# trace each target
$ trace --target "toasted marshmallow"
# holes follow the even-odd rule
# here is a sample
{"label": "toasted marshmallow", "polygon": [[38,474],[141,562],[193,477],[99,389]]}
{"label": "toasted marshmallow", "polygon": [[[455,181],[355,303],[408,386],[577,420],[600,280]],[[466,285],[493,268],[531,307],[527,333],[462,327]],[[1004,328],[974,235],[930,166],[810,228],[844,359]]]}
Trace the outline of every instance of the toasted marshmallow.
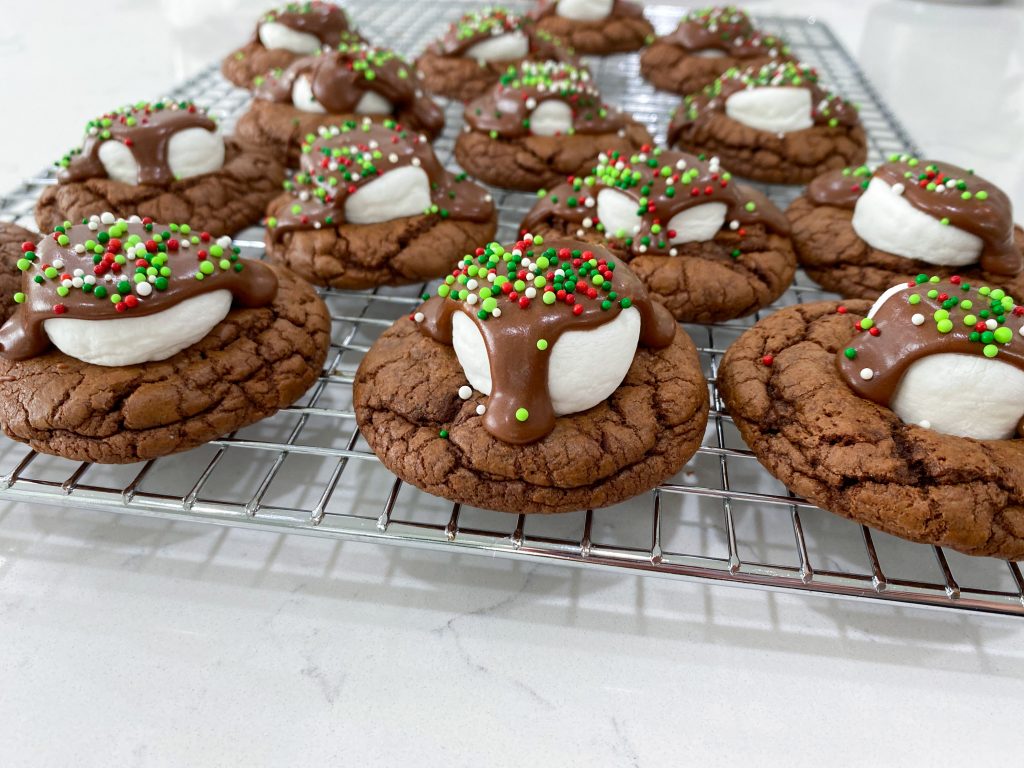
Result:
{"label": "toasted marshmallow", "polygon": [[760,87],[748,88],[737,92],[728,97],[725,107],[727,115],[738,122],[756,129],[777,134],[791,132],[809,128],[813,125],[811,95],[807,88],[780,86],[778,87]]}

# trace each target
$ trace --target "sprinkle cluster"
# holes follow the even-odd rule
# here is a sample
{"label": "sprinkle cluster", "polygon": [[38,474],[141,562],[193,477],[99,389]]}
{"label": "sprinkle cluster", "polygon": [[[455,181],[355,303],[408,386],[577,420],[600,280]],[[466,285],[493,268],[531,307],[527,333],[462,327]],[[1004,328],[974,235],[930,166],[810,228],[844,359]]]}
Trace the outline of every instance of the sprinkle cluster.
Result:
{"label": "sprinkle cluster", "polygon": [[[1024,307],[1017,306],[1013,298],[1002,289],[983,286],[975,288],[958,276],[948,278],[949,289],[939,283],[943,282],[942,277],[919,274],[907,287],[919,289],[906,293],[905,300],[912,306],[920,305],[924,297],[939,303],[940,308],[931,313],[930,320],[938,334],[945,335],[957,329],[970,329],[968,340],[979,345],[979,350],[986,358],[996,358],[1000,351],[1000,346],[1006,346],[1014,340],[1013,330],[1006,326],[1007,315],[1024,317]],[[866,331],[874,337],[882,334],[871,318],[864,318],[854,325],[858,331]],[[922,313],[916,312],[911,318],[912,324],[919,327],[929,322],[929,318]],[[845,358],[855,360],[858,353],[852,347],[844,350]]]}
{"label": "sprinkle cluster", "polygon": [[[77,268],[67,271],[64,259],[56,258],[50,263],[41,263],[33,243],[24,243],[16,267],[23,272],[36,272],[31,279],[37,284],[54,283],[57,296],[64,299],[75,289],[98,301],[109,300],[118,312],[127,312],[153,293],[166,291],[173,272],[169,256],[194,249],[196,263],[195,280],[204,280],[218,270],[241,272],[244,266],[239,258],[240,250],[228,236],[213,240],[208,232],[194,233],[189,224],[168,224],[166,229],[158,232],[152,219],[134,216],[127,220],[114,217],[110,212],[81,221],[97,234],[83,243],[71,243],[71,221],[59,226],[49,235],[60,247],[70,249],[84,258],[91,254],[92,270]],[[127,234],[130,223],[140,223],[149,236],[145,239],[137,234]],[[52,307],[55,314],[63,314],[68,308],[59,302]],[[14,301],[20,304],[26,301],[25,292],[14,293]]]}
{"label": "sprinkle cluster", "polygon": [[716,34],[724,41],[732,46],[771,49],[770,55],[789,54],[790,50],[778,37],[760,34],[753,26],[748,15],[744,11],[733,5],[700,8],[690,12],[683,23],[694,23],[712,34]]}
{"label": "sprinkle cluster", "polygon": [[281,15],[288,14],[294,14],[305,15],[326,7],[330,13],[344,13],[343,9],[332,3],[327,3],[322,0],[308,0],[305,2],[290,2],[275,9],[269,11],[263,16],[263,21],[268,22],[276,21]]}
{"label": "sprinkle cluster", "polygon": [[464,14],[461,18],[451,25],[451,30],[459,41],[463,41],[486,35],[498,35],[517,30],[521,28],[523,24],[522,19],[503,6],[493,6]]}
{"label": "sprinkle cluster", "polygon": [[[983,189],[972,191],[969,187],[968,182],[961,178],[948,176],[934,163],[922,165],[918,158],[905,154],[893,154],[888,157],[888,162],[892,164],[901,164],[908,167],[903,174],[905,179],[923,189],[941,194],[949,192],[954,195],[959,194],[960,198],[964,200],[975,199],[981,201],[988,200],[988,192]],[[973,169],[968,169],[967,173],[971,176],[975,175]],[[941,223],[948,224],[948,219],[943,219]]]}
{"label": "sprinkle cluster", "polygon": [[[396,76],[402,80],[409,80],[410,74],[408,62],[392,50],[369,45],[353,35],[353,40],[340,43],[334,50],[342,55],[341,66],[347,69],[361,74],[366,81],[371,82],[377,79],[378,72],[386,67],[396,67]],[[253,79],[253,84],[258,87],[266,82],[268,76],[260,75]],[[284,72],[283,68],[275,68],[268,73],[271,78],[279,78]],[[317,57],[332,54],[332,49],[326,48],[318,51],[313,55]]]}
{"label": "sprinkle cluster", "polygon": [[[502,307],[516,306],[526,310],[537,298],[545,305],[563,304],[571,307],[575,315],[583,314],[585,301],[597,302],[604,312],[617,305],[625,309],[632,305],[632,298],[620,296],[613,288],[615,261],[598,258],[589,250],[547,247],[542,250],[543,237],[527,234],[509,250],[495,241],[465,256],[437,290],[437,295],[461,301],[476,309],[477,316],[482,320],[501,316]],[[547,345],[545,341],[537,347],[543,351]]]}
{"label": "sprinkle cluster", "polygon": [[[130,128],[147,125],[154,115],[167,111],[173,112],[182,111],[193,113],[206,114],[206,110],[189,100],[176,101],[168,100],[162,100],[154,102],[140,102],[113,110],[88,121],[85,127],[85,136],[103,141],[113,138],[111,128],[118,125]],[[68,167],[75,156],[81,154],[81,147],[70,151],[53,164],[63,168]],[[132,147],[132,138],[125,138],[124,145]]]}

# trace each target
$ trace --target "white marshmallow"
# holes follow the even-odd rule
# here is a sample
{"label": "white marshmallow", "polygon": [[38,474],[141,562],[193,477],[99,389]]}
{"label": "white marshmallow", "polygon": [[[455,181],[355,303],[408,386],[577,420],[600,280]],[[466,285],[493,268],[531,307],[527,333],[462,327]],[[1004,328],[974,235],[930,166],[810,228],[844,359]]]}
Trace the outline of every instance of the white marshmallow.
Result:
{"label": "white marshmallow", "polygon": [[729,54],[717,48],[710,48],[697,51],[690,55],[695,55],[699,57],[708,58],[724,58]]}
{"label": "white marshmallow", "polygon": [[[621,383],[632,363],[639,338],[641,322],[639,312],[632,307],[621,311],[616,319],[590,330],[567,332],[543,354],[549,354],[548,390],[555,414],[559,416],[584,411],[607,399]],[[489,360],[483,338],[474,321],[461,311],[453,314],[453,346],[468,381],[478,391],[490,396],[492,388]],[[604,350],[599,360],[589,353],[597,345]]]}
{"label": "white marshmallow", "polygon": [[1008,439],[1015,435],[1017,426],[1024,413],[1024,371],[997,359],[975,355],[936,353],[914,362],[905,373],[891,402],[891,408],[905,423],[916,424],[928,421],[931,429],[947,434],[984,440]]}
{"label": "white marshmallow", "polygon": [[710,240],[724,227],[728,207],[723,203],[717,202],[710,202],[692,207],[677,214],[670,219],[667,229],[676,231],[676,236],[671,238],[670,242],[675,244],[691,242],[702,242]]}
{"label": "white marshmallow", "polygon": [[260,24],[258,33],[260,42],[266,49],[281,49],[290,51],[297,54],[313,54],[321,48],[321,41],[314,35],[298,31],[278,22],[269,21]]}
{"label": "white marshmallow", "polygon": [[760,87],[750,88],[736,92],[727,99],[725,107],[727,115],[738,122],[756,129],[778,134],[806,129],[813,125],[811,95],[807,88],[781,86],[779,87]]}
{"label": "white marshmallow", "polygon": [[465,52],[464,56],[480,62],[501,61],[510,61],[526,57],[529,51],[529,41],[526,35],[520,31],[515,31],[491,37],[473,45]]}
{"label": "white marshmallow", "polygon": [[943,225],[935,218],[917,209],[881,179],[873,178],[857,202],[851,224],[859,237],[874,248],[901,256],[944,266],[960,266],[978,262],[984,242],[974,235],[951,225]]}
{"label": "white marshmallow", "polygon": [[535,135],[546,136],[567,135],[573,124],[572,119],[572,111],[569,105],[564,102],[552,99],[541,102],[532,112],[530,116],[530,132]]}
{"label": "white marshmallow", "polygon": [[374,91],[366,90],[355,107],[355,112],[359,114],[382,115],[390,115],[393,111],[393,106],[390,101]]}
{"label": "white marshmallow", "polygon": [[428,176],[420,167],[404,166],[389,171],[359,189],[347,198],[344,209],[345,220],[352,224],[366,224],[377,223],[420,214],[431,205],[430,184]]}
{"label": "white marshmallow", "polygon": [[[216,171],[223,167],[225,152],[224,141],[219,132],[196,127],[177,131],[168,142],[168,165],[177,178],[186,178]],[[130,185],[138,184],[139,168],[131,150],[119,141],[110,140],[102,143],[97,154],[109,178]]]}
{"label": "white marshmallow", "polygon": [[606,233],[610,236],[615,236],[618,231],[623,230],[628,236],[635,233],[640,225],[642,218],[638,212],[638,206],[636,201],[630,197],[614,189],[607,188],[601,190],[597,196],[597,218],[603,223]]}
{"label": "white marshmallow", "polygon": [[607,18],[611,13],[614,0],[559,0],[557,7],[557,15],[569,19],[580,21],[593,21]]}
{"label": "white marshmallow", "polygon": [[45,332],[55,346],[66,354],[87,363],[104,366],[121,366],[163,360],[200,341],[228,314],[233,299],[229,290],[218,290],[196,296],[155,314],[135,317],[129,316],[106,320],[87,320],[59,317],[45,320],[43,326]]}
{"label": "white marshmallow", "polygon": [[310,78],[306,75],[299,75],[293,83],[291,95],[293,105],[298,109],[305,112],[314,113],[325,113],[326,109],[318,102],[312,92]]}

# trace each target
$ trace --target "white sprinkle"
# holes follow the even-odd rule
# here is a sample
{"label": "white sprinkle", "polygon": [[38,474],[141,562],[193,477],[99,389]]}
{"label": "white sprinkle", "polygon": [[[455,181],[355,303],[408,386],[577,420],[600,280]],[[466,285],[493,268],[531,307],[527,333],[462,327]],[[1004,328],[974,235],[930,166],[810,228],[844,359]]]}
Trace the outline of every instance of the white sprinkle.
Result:
{"label": "white sprinkle", "polygon": [[874,377],[874,373],[872,369],[868,368],[863,368],[860,372],[860,377],[864,380],[870,380]]}
{"label": "white sprinkle", "polygon": [[94,221],[90,221],[88,224],[88,228],[92,231],[96,231],[100,228],[98,223]]}
{"label": "white sprinkle", "polygon": [[594,225],[593,219],[589,217],[585,217],[582,222],[582,226],[586,229],[592,228]]}
{"label": "white sprinkle", "polygon": [[994,319],[988,319],[986,322],[987,329],[991,331],[996,329],[998,326],[998,321]]}
{"label": "white sprinkle", "polygon": [[423,322],[425,315],[421,312],[416,312],[413,317],[413,318],[416,323],[420,323]]}
{"label": "white sprinkle", "polygon": [[537,293],[536,288],[530,285],[524,292],[525,296],[530,299],[536,298]]}
{"label": "white sprinkle", "polygon": [[141,223],[142,219],[137,215],[132,215],[128,220],[129,223]]}
{"label": "white sprinkle", "polygon": [[892,192],[897,195],[902,195],[905,190],[905,186],[901,183],[897,183],[891,187]]}
{"label": "white sprinkle", "polygon": [[486,194],[488,195],[485,195],[484,200],[487,202],[492,202],[494,197],[490,194]]}
{"label": "white sprinkle", "polygon": [[687,163],[685,159],[681,159],[677,161],[676,166],[677,170],[682,170],[686,168]]}
{"label": "white sprinkle", "polygon": [[931,424],[930,421],[926,420],[922,420],[919,424],[922,428],[929,429],[931,428]]}
{"label": "white sprinkle", "polygon": [[918,313],[913,315],[911,319],[912,323],[916,326],[920,326],[925,322],[925,318],[923,314]]}
{"label": "white sprinkle", "polygon": [[537,104],[536,100],[532,97],[527,99],[525,105],[527,109],[532,110],[536,108]]}
{"label": "white sprinkle", "polygon": [[135,284],[135,292],[141,296],[147,296],[151,294],[153,290],[153,286],[148,282],[144,282]]}
{"label": "white sprinkle", "polygon": [[84,284],[84,279],[81,277],[75,277],[70,281],[73,287],[77,288],[81,288]]}
{"label": "white sprinkle", "polygon": [[585,236],[586,233],[584,228],[580,227],[582,228],[577,229],[576,234],[576,236],[581,238]]}
{"label": "white sprinkle", "polygon": [[83,244],[76,244],[74,248],[75,252],[80,254],[84,253],[86,249],[85,248]]}
{"label": "white sprinkle", "polygon": [[217,244],[224,248],[230,248],[232,245],[232,238],[228,236],[222,236],[217,240]]}
{"label": "white sprinkle", "polygon": [[496,318],[501,316],[501,312],[500,308],[495,308],[492,312],[492,316]]}
{"label": "white sprinkle", "polygon": [[458,393],[459,397],[463,400],[468,400],[472,395],[473,391],[471,387],[467,385],[464,385],[459,388]]}
{"label": "white sprinkle", "polygon": [[740,223],[738,220],[732,220],[729,224],[729,228],[734,231],[739,229]]}
{"label": "white sprinkle", "polygon": [[466,284],[467,289],[472,291],[478,288],[478,281],[475,279],[469,279]]}
{"label": "white sprinkle", "polygon": [[397,163],[399,159],[398,155],[395,153],[390,153],[388,156],[388,161],[392,163]]}
{"label": "white sprinkle", "polygon": [[411,165],[415,167],[420,167],[421,165],[421,161],[418,157],[413,157],[411,161]]}
{"label": "white sprinkle", "polygon": [[63,260],[59,258],[53,260],[52,265],[54,268],[59,269],[63,268],[64,264]]}
{"label": "white sprinkle", "polygon": [[101,214],[100,219],[101,223],[106,224],[112,224],[116,221],[114,215],[110,212],[105,212]]}
{"label": "white sprinkle", "polygon": [[649,248],[645,245],[642,244],[638,246],[638,252],[642,253],[646,253],[648,249]]}
{"label": "white sprinkle", "polygon": [[482,416],[486,412],[486,408],[484,404],[479,404],[476,409],[476,414]]}
{"label": "white sprinkle", "polygon": [[669,252],[670,257],[671,256],[677,256],[678,254],[678,249],[676,248],[671,248]]}
{"label": "white sprinkle", "polygon": [[469,305],[475,305],[479,300],[478,294],[473,293],[468,295],[466,300]]}

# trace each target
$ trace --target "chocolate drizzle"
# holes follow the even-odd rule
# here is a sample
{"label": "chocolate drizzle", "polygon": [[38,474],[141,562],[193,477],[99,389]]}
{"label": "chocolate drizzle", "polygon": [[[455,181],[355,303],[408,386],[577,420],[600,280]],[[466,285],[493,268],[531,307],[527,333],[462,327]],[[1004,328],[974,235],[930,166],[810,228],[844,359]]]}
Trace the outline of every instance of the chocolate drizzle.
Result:
{"label": "chocolate drizzle", "polygon": [[966,169],[944,162],[917,159],[908,155],[892,155],[887,163],[877,167],[873,172],[865,166],[826,173],[813,181],[808,187],[807,196],[816,205],[826,205],[852,210],[872,179],[877,178],[889,186],[900,189],[905,200],[916,209],[946,224],[959,228],[981,239],[983,246],[979,261],[981,268],[991,274],[1013,276],[1024,270],[1024,261],[1014,239],[1014,226],[1012,204],[1009,198],[1000,188]]}
{"label": "chocolate drizzle", "polygon": [[520,16],[503,7],[498,6],[464,14],[459,20],[451,24],[444,35],[434,41],[428,46],[427,51],[435,55],[449,57],[462,57],[475,45],[500,35],[521,32],[527,37],[529,45],[528,58],[539,61],[546,60],[577,62],[573,50],[558,38],[543,30],[539,30],[532,19]]}
{"label": "chocolate drizzle", "polygon": [[[931,355],[945,353],[979,356],[1005,362],[1024,371],[1024,310],[1000,289],[971,286],[958,277],[943,279],[921,275],[916,280],[888,296],[870,320],[860,321],[857,326],[860,332],[847,348],[838,352],[837,365],[841,376],[858,395],[886,407],[892,402],[904,375],[913,363]],[[1023,423],[1017,430],[1024,436]]]}
{"label": "chocolate drizzle", "polygon": [[[639,18],[643,16],[643,9],[641,5],[625,0],[614,0],[607,18],[615,17],[626,18]],[[530,12],[531,17],[538,20],[547,16],[557,15],[557,8],[559,0],[539,0],[537,7]]]}
{"label": "chocolate drizzle", "polygon": [[587,70],[562,62],[539,62],[524,61],[517,67],[510,67],[489,92],[469,102],[464,110],[464,117],[469,128],[510,139],[520,138],[530,135],[529,116],[541,102],[553,100],[564,102],[572,109],[572,133],[596,134],[616,132],[626,124],[626,118],[618,108],[611,108],[604,104]]}
{"label": "chocolate drizzle", "polygon": [[[662,306],[650,300],[641,282],[606,250],[576,241],[564,240],[537,243],[524,239],[506,250],[494,242],[475,257],[469,255],[459,264],[458,277],[422,306],[421,332],[444,344],[452,344],[453,316],[458,311],[471,320],[481,333],[488,356],[492,386],[482,421],[486,430],[506,443],[525,444],[542,439],[554,429],[556,420],[548,388],[549,357],[557,341],[565,332],[592,330],[616,319],[625,307],[635,306],[641,317],[640,345],[659,349],[670,344],[676,332],[676,322]],[[547,282],[532,300],[517,293],[515,281],[539,277]],[[563,286],[556,270],[564,272],[572,291],[560,287],[562,298],[547,303],[542,298],[547,291],[557,296],[556,285]],[[494,290],[492,295],[470,305],[469,294],[479,297]],[[484,288],[467,288],[475,278]],[[523,266],[523,256],[537,268]],[[497,276],[489,281],[488,272]]]}
{"label": "chocolate drizzle", "polygon": [[332,48],[347,40],[351,40],[353,36],[347,14],[341,7],[333,3],[320,0],[309,0],[305,2],[293,2],[268,12],[261,17],[254,33],[254,41],[259,41],[259,28],[263,23],[275,22],[301,33],[313,35],[325,46]]}
{"label": "chocolate drizzle", "polygon": [[74,150],[57,163],[61,168],[57,179],[62,183],[82,181],[93,178],[105,178],[107,173],[99,157],[100,148],[105,141],[117,141],[129,148],[138,166],[138,185],[168,186],[176,180],[168,162],[168,150],[170,139],[179,131],[196,127],[211,131],[216,131],[216,123],[206,115],[206,111],[189,102],[156,102],[138,104],[113,111],[91,121],[86,125],[86,137],[81,149]]}
{"label": "chocolate drizzle", "polygon": [[440,107],[421,91],[417,71],[403,59],[391,51],[362,44],[342,44],[337,49],[299,58],[285,69],[272,72],[256,81],[255,98],[292,105],[292,88],[299,77],[308,77],[314,98],[329,113],[335,115],[354,114],[361,98],[368,92],[376,93],[392,104],[391,116],[396,117],[401,113],[408,113],[411,125],[435,137],[444,128],[444,114]]}
{"label": "chocolate drizzle", "polygon": [[195,234],[188,226],[154,224],[147,219],[127,221],[109,216],[108,224],[93,216],[89,223],[60,227],[40,241],[34,250],[25,251],[17,266],[23,273],[23,286],[15,298],[17,308],[0,330],[0,356],[16,361],[39,355],[50,346],[43,322],[56,317],[99,321],[150,315],[164,311],[190,298],[222,289],[230,291],[237,306],[260,307],[269,304],[277,293],[277,280],[273,272],[261,263],[241,260],[230,238],[212,239],[207,233]]}
{"label": "chocolate drizzle", "polygon": [[465,174],[454,175],[444,169],[425,137],[397,127],[393,122],[375,123],[367,118],[360,123],[350,121],[341,125],[321,128],[319,137],[311,137],[303,147],[300,172],[284,186],[294,195],[294,202],[288,214],[267,220],[267,226],[272,238],[278,241],[289,231],[344,225],[344,207],[348,197],[389,171],[402,167],[415,166],[421,168],[429,179],[433,204],[438,208],[423,213],[454,219],[480,222],[491,220],[495,205],[486,190],[469,180]]}
{"label": "chocolate drizzle", "polygon": [[686,128],[705,119],[707,115],[716,113],[725,114],[727,98],[740,91],[755,88],[786,87],[806,88],[811,94],[811,117],[815,125],[833,127],[843,126],[852,128],[860,123],[856,107],[820,86],[817,71],[810,67],[794,61],[774,61],[759,67],[755,65],[744,68],[730,68],[719,78],[695,94],[687,95],[672,117],[668,130],[668,143],[676,143]]}
{"label": "chocolate drizzle", "polygon": [[763,34],[756,30],[747,14],[734,6],[713,7],[692,11],[682,20],[674,31],[660,38],[659,41],[671,44],[690,52],[716,50],[738,59],[766,56],[777,58],[789,56],[789,47],[779,38]]}
{"label": "chocolate drizzle", "polygon": [[[552,220],[562,220],[603,233],[608,240],[619,243],[634,254],[675,255],[675,246],[671,241],[673,234],[666,228],[672,217],[690,208],[713,202],[727,205],[726,226],[736,221],[736,226],[759,224],[778,234],[788,235],[790,225],[781,210],[754,188],[734,182],[730,174],[720,169],[716,157],[706,162],[693,155],[678,151],[657,149],[623,158],[616,152],[601,155],[592,175],[571,180],[545,193],[522,222],[523,231],[534,231]],[[623,233],[607,232],[597,216],[596,196],[604,189],[613,189],[633,199],[642,215],[640,232]]]}

